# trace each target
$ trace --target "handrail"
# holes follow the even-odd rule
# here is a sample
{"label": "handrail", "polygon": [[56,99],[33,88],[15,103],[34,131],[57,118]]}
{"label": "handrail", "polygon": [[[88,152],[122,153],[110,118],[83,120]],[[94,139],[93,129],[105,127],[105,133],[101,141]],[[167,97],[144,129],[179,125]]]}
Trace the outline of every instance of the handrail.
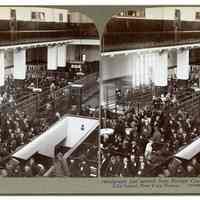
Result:
{"label": "handrail", "polygon": [[[183,44],[192,44],[199,43],[200,39],[200,38],[196,38],[192,39],[193,38],[187,39],[178,38],[176,41],[173,37],[173,39],[168,39],[167,41],[167,36],[163,37],[161,41],[161,38],[153,38],[151,35],[151,40],[150,39],[147,41],[146,42],[139,38],[138,40],[136,37],[126,35],[126,38],[122,37],[124,36],[120,34],[121,39],[122,39],[120,44],[119,37],[116,37],[112,34],[109,35],[105,35],[104,38],[105,41],[104,44],[105,47],[103,51],[104,52],[129,49],[138,49],[146,47],[147,48],[153,47],[168,46]],[[140,37],[143,35],[135,33],[135,35]],[[155,34],[156,37],[160,37],[160,35],[159,34]],[[152,41],[153,39],[155,40],[153,41]]]}
{"label": "handrail", "polygon": [[[96,129],[99,125],[100,124],[96,125],[98,124],[94,125],[90,130],[89,128],[88,132],[84,135],[85,136],[81,138],[70,150],[65,153],[63,157],[64,159],[68,159],[71,155],[83,142],[90,134],[90,133]],[[49,169],[43,176],[44,176],[46,177],[50,175],[54,169],[55,168],[53,164]],[[85,117],[84,115],[84,118],[88,118],[90,117]],[[93,117],[92,119],[94,119]]]}
{"label": "handrail", "polygon": [[89,79],[90,81],[92,77],[93,79],[94,75],[96,78],[97,72],[95,72],[90,74],[89,74],[80,79],[74,81],[74,83],[79,83],[84,82],[84,81]]}

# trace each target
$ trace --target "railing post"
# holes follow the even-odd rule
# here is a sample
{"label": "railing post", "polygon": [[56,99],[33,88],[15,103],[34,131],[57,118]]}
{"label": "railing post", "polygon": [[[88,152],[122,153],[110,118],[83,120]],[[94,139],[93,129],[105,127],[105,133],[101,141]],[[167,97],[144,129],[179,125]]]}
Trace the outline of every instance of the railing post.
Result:
{"label": "railing post", "polygon": [[82,111],[82,96],[83,92],[82,89],[84,88],[80,88],[80,92],[79,90],[80,94],[80,97],[79,95],[80,101],[79,99],[79,104],[80,114]]}
{"label": "railing post", "polygon": [[36,106],[36,113],[39,112],[39,103],[40,105],[39,100],[40,98],[38,93],[37,93],[35,101],[37,102],[35,102]]}

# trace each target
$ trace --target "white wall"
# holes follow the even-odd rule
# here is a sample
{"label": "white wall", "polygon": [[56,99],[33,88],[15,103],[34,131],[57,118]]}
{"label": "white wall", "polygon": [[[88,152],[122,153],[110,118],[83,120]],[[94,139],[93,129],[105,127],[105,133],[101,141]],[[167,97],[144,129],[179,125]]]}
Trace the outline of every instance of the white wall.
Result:
{"label": "white wall", "polygon": [[[90,129],[94,130],[95,129],[94,127],[98,128],[97,127],[99,123],[98,120],[84,118],[78,117],[68,117],[67,126],[66,133],[67,131],[67,137],[66,141],[65,146],[69,147],[73,147],[76,143],[80,141],[80,139],[84,137],[89,132],[91,133]],[[84,130],[81,129],[81,126],[84,125]]]}
{"label": "white wall", "polygon": [[186,21],[200,21],[195,19],[195,14],[196,12],[200,12],[200,7],[162,7],[164,8],[160,7],[161,8],[157,7],[159,8],[146,8],[145,11],[145,18],[148,19],[157,19],[174,20],[175,18],[175,9],[180,9],[181,11],[181,20]]}
{"label": "white wall", "polygon": [[159,8],[145,8],[145,18],[148,19],[163,19],[164,17],[164,9],[162,8],[157,7]]}
{"label": "white wall", "polygon": [[[4,19],[6,20],[10,19],[10,11],[11,9],[15,9],[16,11],[16,16],[17,20],[28,21],[32,20],[31,19],[31,12],[45,12],[45,21],[50,22],[59,22],[59,14],[62,13],[63,15],[63,22],[67,22],[67,15],[69,12],[68,10],[64,9],[47,8],[33,7],[0,7],[0,19]],[[78,23],[92,23],[93,21],[88,17],[84,14],[82,14],[78,12],[70,12],[71,18],[71,22]]]}
{"label": "white wall", "polygon": [[74,23],[93,23],[93,22],[89,17],[84,14],[77,12],[69,12],[68,10],[64,9],[47,8],[33,7],[0,7],[0,19],[9,20],[10,18],[10,11],[11,9],[15,9],[16,11],[16,16],[17,20],[28,21],[32,20],[31,19],[31,12],[45,12],[45,21],[50,22],[59,22],[59,14],[62,13],[63,15],[63,22],[68,22],[67,19],[67,14],[70,14],[71,16],[71,22]]}
{"label": "white wall", "polygon": [[0,7],[0,19],[5,20],[10,19],[10,9],[13,7]]}
{"label": "white wall", "polygon": [[[87,16],[78,12],[68,12],[68,10],[62,9],[47,8],[33,7],[0,7],[0,19],[10,19],[10,10],[11,8],[16,9],[17,20],[22,20],[27,21],[31,20],[31,13],[32,11],[39,12],[45,12],[45,21],[53,21],[58,22],[59,20],[59,13],[63,13],[63,16],[64,22],[67,22],[67,14],[70,13],[71,17],[71,22],[76,23],[92,23],[93,21]],[[200,7],[157,7],[155,8],[145,8],[145,18],[148,19],[163,19],[174,20],[175,13],[175,9],[180,9],[181,11],[181,19],[183,20],[190,21],[194,21],[195,19],[195,14],[196,12],[200,12]]]}
{"label": "white wall", "polygon": [[[113,57],[105,56],[102,57],[102,79],[103,81],[115,78],[118,78],[126,76],[132,76],[133,71],[131,62],[129,62],[129,57],[132,54],[128,55],[120,54],[122,55],[117,55]],[[177,64],[177,54],[176,50],[172,50],[168,52],[168,62],[167,66],[169,67],[176,66]],[[171,76],[171,72],[173,75],[176,71],[176,67],[175,70],[170,70],[169,73],[169,77]]]}
{"label": "white wall", "polygon": [[123,55],[117,55],[113,57],[107,56],[103,56],[102,59],[102,81],[107,80],[115,78],[119,78],[125,76],[132,75],[132,67],[129,63],[128,61],[129,61],[128,57],[129,55],[125,56],[127,55],[121,54]]}
{"label": "white wall", "polygon": [[74,23],[93,23],[93,21],[88,17],[84,14],[77,12],[70,12],[71,18],[71,22]]}

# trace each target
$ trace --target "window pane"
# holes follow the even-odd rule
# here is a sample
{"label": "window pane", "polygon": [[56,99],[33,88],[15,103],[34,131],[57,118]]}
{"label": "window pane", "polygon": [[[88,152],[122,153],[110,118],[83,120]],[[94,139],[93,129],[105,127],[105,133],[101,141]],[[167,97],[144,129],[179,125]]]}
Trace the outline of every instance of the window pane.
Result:
{"label": "window pane", "polygon": [[15,9],[11,9],[10,11],[10,15],[12,19],[16,19],[16,10]]}
{"label": "window pane", "polygon": [[195,17],[196,19],[200,19],[200,12],[196,12],[196,16]]}
{"label": "window pane", "polygon": [[37,17],[36,16],[36,12],[32,12],[31,15],[31,19],[36,19]]}
{"label": "window pane", "polygon": [[63,22],[63,14],[61,12],[59,15],[59,22]]}

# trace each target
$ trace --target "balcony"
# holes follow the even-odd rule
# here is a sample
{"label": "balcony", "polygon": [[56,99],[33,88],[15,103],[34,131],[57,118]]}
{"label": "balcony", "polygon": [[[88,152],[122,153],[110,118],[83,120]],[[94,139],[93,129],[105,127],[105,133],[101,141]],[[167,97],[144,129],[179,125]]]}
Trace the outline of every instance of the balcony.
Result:
{"label": "balcony", "polygon": [[102,42],[103,50],[104,52],[121,50],[125,50],[136,49],[157,47],[164,46],[168,46],[188,44],[199,43],[200,39],[200,23],[196,21],[190,22],[192,21],[185,21],[177,22],[174,20],[163,20],[141,19],[118,19],[112,18],[106,26],[103,37]]}
{"label": "balcony", "polygon": [[[43,26],[39,23],[38,22],[38,26],[32,26],[28,27],[27,25],[25,26],[22,25],[17,27],[13,30],[9,30],[8,27],[2,30],[1,28],[0,33],[0,46],[9,45],[24,44],[28,43],[45,42],[62,40],[71,39],[98,39],[98,33],[94,24],[69,24],[65,23],[58,24],[54,23],[54,26],[46,25],[43,22]],[[1,25],[1,20],[0,23]],[[27,21],[26,24],[28,23]]]}
{"label": "balcony", "polygon": [[104,34],[102,42],[103,50],[105,52],[113,51],[126,50],[135,49],[150,48],[155,47],[172,46],[177,45],[190,44],[199,43],[200,41],[200,31],[168,31],[166,32],[126,32],[122,32],[108,33]]}

